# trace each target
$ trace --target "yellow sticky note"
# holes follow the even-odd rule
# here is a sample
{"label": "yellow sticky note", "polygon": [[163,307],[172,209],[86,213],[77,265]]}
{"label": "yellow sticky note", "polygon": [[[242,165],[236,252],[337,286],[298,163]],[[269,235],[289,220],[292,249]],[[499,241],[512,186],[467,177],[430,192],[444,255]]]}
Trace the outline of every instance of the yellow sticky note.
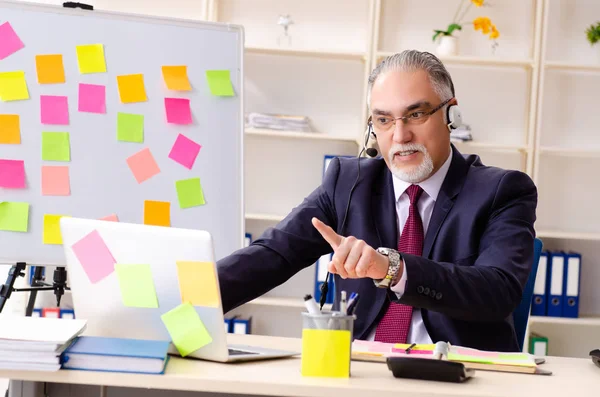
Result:
{"label": "yellow sticky note", "polygon": [[52,84],[65,83],[65,75],[62,55],[58,54],[54,55],[36,55],[36,66],[38,81],[39,84]]}
{"label": "yellow sticky note", "polygon": [[219,291],[213,263],[209,262],[177,261],[178,277],[182,302],[188,302],[195,306],[202,306],[219,307]]}
{"label": "yellow sticky note", "polygon": [[63,245],[62,237],[60,229],[60,219],[66,215],[59,215],[45,214],[43,224],[43,244]]}
{"label": "yellow sticky note", "polygon": [[163,226],[170,227],[170,202],[166,202],[146,200],[144,203],[144,224],[148,225]]}
{"label": "yellow sticky note", "polygon": [[0,144],[21,144],[20,131],[20,120],[19,115],[0,114]]}
{"label": "yellow sticky note", "polygon": [[205,346],[211,343],[212,339],[205,326],[196,311],[190,303],[184,303],[162,315],[161,318],[171,337],[174,345],[178,350],[180,354],[184,357]]}
{"label": "yellow sticky note", "polygon": [[119,282],[123,304],[128,307],[151,308],[158,308],[158,302],[150,265],[144,264],[115,264],[115,269]]}
{"label": "yellow sticky note", "polygon": [[326,377],[349,377],[350,373],[351,337],[350,331],[346,330],[303,329],[302,336],[301,373],[303,376]]}
{"label": "yellow sticky note", "polygon": [[29,95],[24,72],[22,71],[14,71],[12,72],[6,72],[0,73],[0,99],[3,101],[7,101],[24,100],[29,99]]}
{"label": "yellow sticky note", "polygon": [[162,69],[163,78],[167,87],[169,90],[190,91],[191,87],[187,74],[187,66],[163,66]]}
{"label": "yellow sticky note", "polygon": [[127,103],[142,102],[147,101],[147,97],[144,84],[144,79],[142,74],[134,74],[130,75],[123,75],[117,76],[118,87],[119,91],[120,99],[122,103]]}
{"label": "yellow sticky note", "polygon": [[107,72],[104,52],[104,48],[102,44],[92,44],[90,45],[80,45],[76,46],[77,57],[78,61],[79,70],[81,74],[96,73],[102,73]]}

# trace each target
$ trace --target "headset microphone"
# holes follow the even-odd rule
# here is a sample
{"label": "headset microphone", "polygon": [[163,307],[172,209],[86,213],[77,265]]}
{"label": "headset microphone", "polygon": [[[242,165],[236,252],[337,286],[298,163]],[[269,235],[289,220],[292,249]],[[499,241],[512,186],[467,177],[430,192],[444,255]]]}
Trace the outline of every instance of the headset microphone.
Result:
{"label": "headset microphone", "polygon": [[378,153],[377,149],[373,148],[367,148],[366,151],[367,155],[371,157],[375,157],[379,154]]}

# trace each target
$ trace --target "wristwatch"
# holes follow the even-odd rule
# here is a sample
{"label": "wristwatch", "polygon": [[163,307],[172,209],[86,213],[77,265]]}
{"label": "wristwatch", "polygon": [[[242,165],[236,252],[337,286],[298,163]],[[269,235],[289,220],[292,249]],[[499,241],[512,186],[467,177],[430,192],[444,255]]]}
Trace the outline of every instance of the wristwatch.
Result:
{"label": "wristwatch", "polygon": [[376,251],[381,254],[388,257],[389,261],[389,265],[387,274],[384,279],[379,280],[373,279],[375,286],[379,288],[389,288],[392,282],[396,277],[400,269],[400,263],[402,259],[401,254],[396,250],[388,248],[380,247]]}

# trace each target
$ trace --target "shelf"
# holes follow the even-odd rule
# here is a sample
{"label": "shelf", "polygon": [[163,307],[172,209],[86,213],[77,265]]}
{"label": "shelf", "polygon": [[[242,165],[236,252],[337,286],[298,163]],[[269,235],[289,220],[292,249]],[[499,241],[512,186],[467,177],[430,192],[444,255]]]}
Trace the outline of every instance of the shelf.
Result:
{"label": "shelf", "polygon": [[249,135],[273,137],[281,138],[313,140],[326,141],[337,141],[358,143],[357,142],[356,138],[350,137],[338,136],[315,132],[278,131],[276,130],[261,129],[247,128],[244,132]]}
{"label": "shelf", "polygon": [[[457,56],[453,56],[449,57],[446,56],[438,58],[445,64],[463,65],[486,66],[516,67],[521,67],[530,68],[534,66],[533,60],[504,59],[487,57]],[[396,53],[393,52],[377,52],[377,58],[388,57]]]}
{"label": "shelf", "polygon": [[277,48],[245,47],[246,53],[255,54],[275,55],[294,56],[312,57],[317,58],[332,59],[336,59],[365,61],[366,58],[365,53],[359,52],[328,51],[326,50],[300,50]]}
{"label": "shelf", "polygon": [[589,317],[571,318],[567,318],[544,316],[531,316],[530,319],[533,324],[548,324],[555,325],[559,324],[568,325],[594,326],[600,326],[600,317]]}
{"label": "shelf", "polygon": [[[253,305],[267,306],[282,307],[292,307],[296,308],[305,309],[304,303],[302,299],[290,298],[270,297],[260,297],[253,300],[246,304]],[[331,310],[331,304],[327,304],[323,306],[323,310]]]}
{"label": "shelf", "polygon": [[595,65],[591,64],[586,65],[584,64],[577,64],[561,62],[545,62],[545,68],[548,69],[569,70],[582,71],[600,72],[600,64]]}
{"label": "shelf", "polygon": [[574,232],[554,231],[545,231],[536,231],[536,236],[540,238],[553,238],[560,239],[583,240],[590,240],[594,241],[596,240],[600,241],[600,233],[578,233]]}
{"label": "shelf", "polygon": [[571,157],[594,158],[600,158],[600,149],[594,150],[575,148],[546,147],[540,147],[539,149],[541,154],[552,155],[552,156]]}
{"label": "shelf", "polygon": [[254,220],[267,221],[278,222],[284,219],[286,217],[284,216],[271,214],[253,213],[246,213],[245,215],[245,219],[248,220]]}
{"label": "shelf", "polygon": [[518,152],[526,152],[528,148],[524,145],[506,145],[491,143],[471,141],[466,142],[456,141],[451,141],[458,148],[482,149],[491,151],[511,153]]}

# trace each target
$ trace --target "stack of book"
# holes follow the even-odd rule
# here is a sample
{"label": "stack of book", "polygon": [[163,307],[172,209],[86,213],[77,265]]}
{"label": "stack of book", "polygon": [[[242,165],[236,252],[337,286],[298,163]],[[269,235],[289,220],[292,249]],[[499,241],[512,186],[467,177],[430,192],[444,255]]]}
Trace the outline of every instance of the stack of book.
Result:
{"label": "stack of book", "polygon": [[61,355],[86,328],[86,320],[71,320],[51,318],[44,318],[13,316],[3,316],[0,328],[0,369],[43,371],[58,371],[61,367]]}
{"label": "stack of book", "polygon": [[306,132],[315,132],[308,117],[302,116],[261,113],[249,113],[246,117],[246,127],[258,129],[266,129],[283,131]]}

